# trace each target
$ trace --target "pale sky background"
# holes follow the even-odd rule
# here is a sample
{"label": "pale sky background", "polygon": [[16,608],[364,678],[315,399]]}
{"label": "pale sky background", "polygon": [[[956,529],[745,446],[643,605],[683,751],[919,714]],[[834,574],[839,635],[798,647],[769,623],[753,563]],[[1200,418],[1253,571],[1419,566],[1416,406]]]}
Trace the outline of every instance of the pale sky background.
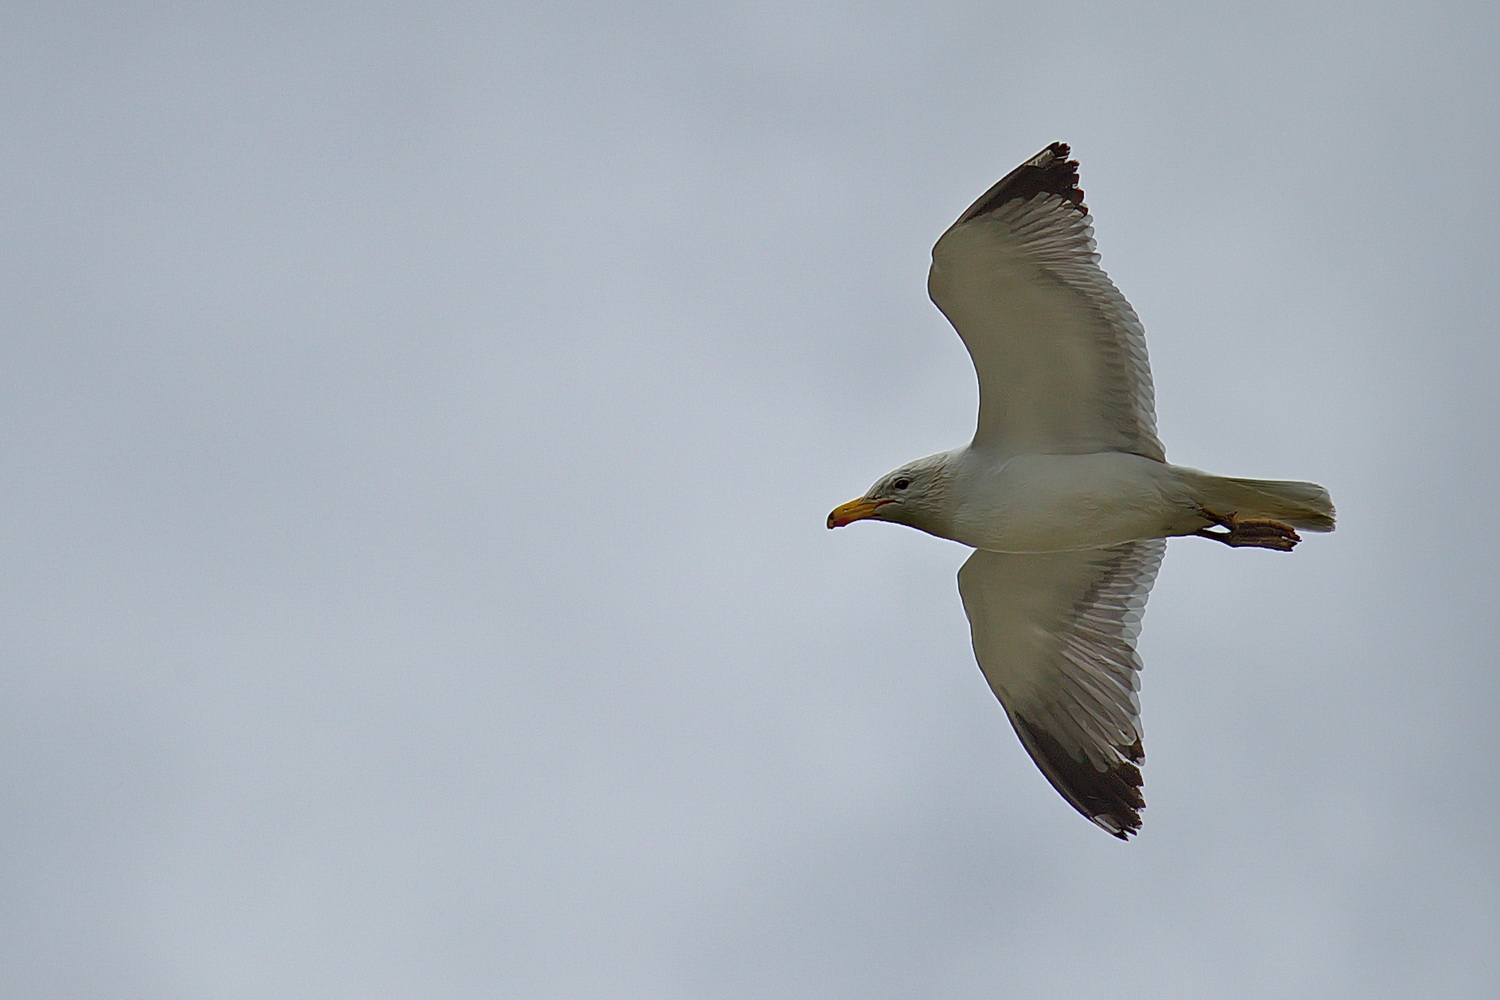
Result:
{"label": "pale sky background", "polygon": [[[1500,758],[1494,507],[1500,488],[1496,263],[1500,255],[1500,8],[1493,4],[549,4],[15,4],[0,11],[0,332],[0,997],[33,1000],[1054,998],[1488,998],[1500,995]],[[1173,541],[1143,629],[1147,809],[1142,836],[1123,845],[1074,814],[1027,759],[974,664],[954,581],[962,548],[886,524],[826,532],[825,513],[900,462],[967,441],[976,394],[966,354],[924,293],[929,246],[974,196],[1052,139],[1073,143],[1106,266],[1147,324],[1166,448],[1175,461],[1230,474],[1315,479],[1332,489],[1342,526],[1287,555]]]}

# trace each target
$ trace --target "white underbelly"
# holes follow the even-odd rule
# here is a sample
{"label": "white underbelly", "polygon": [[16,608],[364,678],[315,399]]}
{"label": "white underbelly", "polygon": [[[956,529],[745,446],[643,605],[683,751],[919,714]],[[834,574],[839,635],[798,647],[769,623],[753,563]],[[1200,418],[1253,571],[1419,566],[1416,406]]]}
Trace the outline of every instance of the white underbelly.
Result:
{"label": "white underbelly", "polygon": [[1088,455],[1017,456],[999,465],[972,467],[955,519],[953,539],[975,547],[999,552],[1047,552],[1093,548],[1182,533],[1185,527],[1202,523],[1191,518],[1191,501],[1170,465],[1137,456],[1113,452]]}

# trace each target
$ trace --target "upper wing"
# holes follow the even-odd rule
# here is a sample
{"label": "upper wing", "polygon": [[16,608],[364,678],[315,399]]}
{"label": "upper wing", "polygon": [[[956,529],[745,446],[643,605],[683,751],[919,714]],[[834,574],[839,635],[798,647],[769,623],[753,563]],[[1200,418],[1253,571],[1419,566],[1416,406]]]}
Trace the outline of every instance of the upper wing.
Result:
{"label": "upper wing", "polygon": [[1045,554],[1012,554],[975,550],[957,577],[978,663],[1030,755],[1054,787],[1082,814],[1122,840],[1140,829],[1142,738],[1137,695],[1140,661],[1134,648],[1147,597],[1165,550],[1165,540],[1155,539],[1097,549]]}
{"label": "upper wing", "polygon": [[964,340],[979,376],[980,402],[975,445],[992,445],[1007,453],[1075,454],[1117,449],[1164,461],[1164,451],[1156,436],[1153,392],[1143,330],[1134,310],[1099,267],[1090,221],[1067,144],[1055,143],[1009,174],[970,207],[935,245],[929,279],[929,295]]}

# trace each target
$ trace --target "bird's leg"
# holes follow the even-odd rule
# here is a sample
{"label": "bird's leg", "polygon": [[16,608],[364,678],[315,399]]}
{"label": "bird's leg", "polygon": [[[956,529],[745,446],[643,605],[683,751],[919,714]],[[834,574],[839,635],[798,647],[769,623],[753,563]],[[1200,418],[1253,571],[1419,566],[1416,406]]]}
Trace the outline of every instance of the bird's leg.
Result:
{"label": "bird's leg", "polygon": [[1280,551],[1290,551],[1302,539],[1290,525],[1268,519],[1241,519],[1235,512],[1223,516],[1200,506],[1197,513],[1223,530],[1213,531],[1206,527],[1199,530],[1194,534],[1221,542],[1231,547],[1262,547]]}

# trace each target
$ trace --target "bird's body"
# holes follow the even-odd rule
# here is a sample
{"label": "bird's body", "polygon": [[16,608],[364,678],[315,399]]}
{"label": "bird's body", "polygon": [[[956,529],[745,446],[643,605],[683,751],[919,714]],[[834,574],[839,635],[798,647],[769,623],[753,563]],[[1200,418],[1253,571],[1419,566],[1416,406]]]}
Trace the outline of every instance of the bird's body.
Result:
{"label": "bird's body", "polygon": [[1166,535],[1191,533],[1205,523],[1192,509],[1191,495],[1173,466],[1135,455],[1111,451],[1080,455],[1036,455],[996,456],[984,449],[967,447],[924,460],[940,463],[949,480],[948,522],[931,526],[915,521],[912,526],[981,550],[1011,553],[1042,553],[1102,547]]}
{"label": "bird's body", "polygon": [[931,468],[945,500],[940,511],[919,511],[907,518],[899,507],[881,511],[878,518],[897,522],[989,552],[1042,553],[1090,549],[1155,538],[1195,535],[1212,522],[1202,511],[1220,509],[1233,511],[1243,519],[1281,519],[1292,528],[1327,529],[1320,511],[1297,498],[1305,493],[1313,501],[1322,489],[1312,484],[1232,479],[1128,453],[1109,451],[1075,455],[1027,454],[1008,456],[972,445],[919,460],[902,469]]}
{"label": "bird's body", "polygon": [[1167,537],[1197,535],[1236,546],[1291,550],[1303,530],[1332,531],[1335,515],[1326,490],[1312,483],[1223,477],[1167,463],[1155,429],[1154,400],[1143,330],[1133,310],[1097,264],[1090,222],[1067,146],[1056,142],[996,184],[960,217],[935,246],[928,290],[970,350],[981,385],[978,427],[970,445],[914,461],[882,477],[866,494],[829,514],[829,528],[868,518],[904,524],[975,548],[958,577],[977,659],[1028,751],[1052,784],[1084,815],[1122,839],[1139,830],[1141,741],[1135,638]]}

